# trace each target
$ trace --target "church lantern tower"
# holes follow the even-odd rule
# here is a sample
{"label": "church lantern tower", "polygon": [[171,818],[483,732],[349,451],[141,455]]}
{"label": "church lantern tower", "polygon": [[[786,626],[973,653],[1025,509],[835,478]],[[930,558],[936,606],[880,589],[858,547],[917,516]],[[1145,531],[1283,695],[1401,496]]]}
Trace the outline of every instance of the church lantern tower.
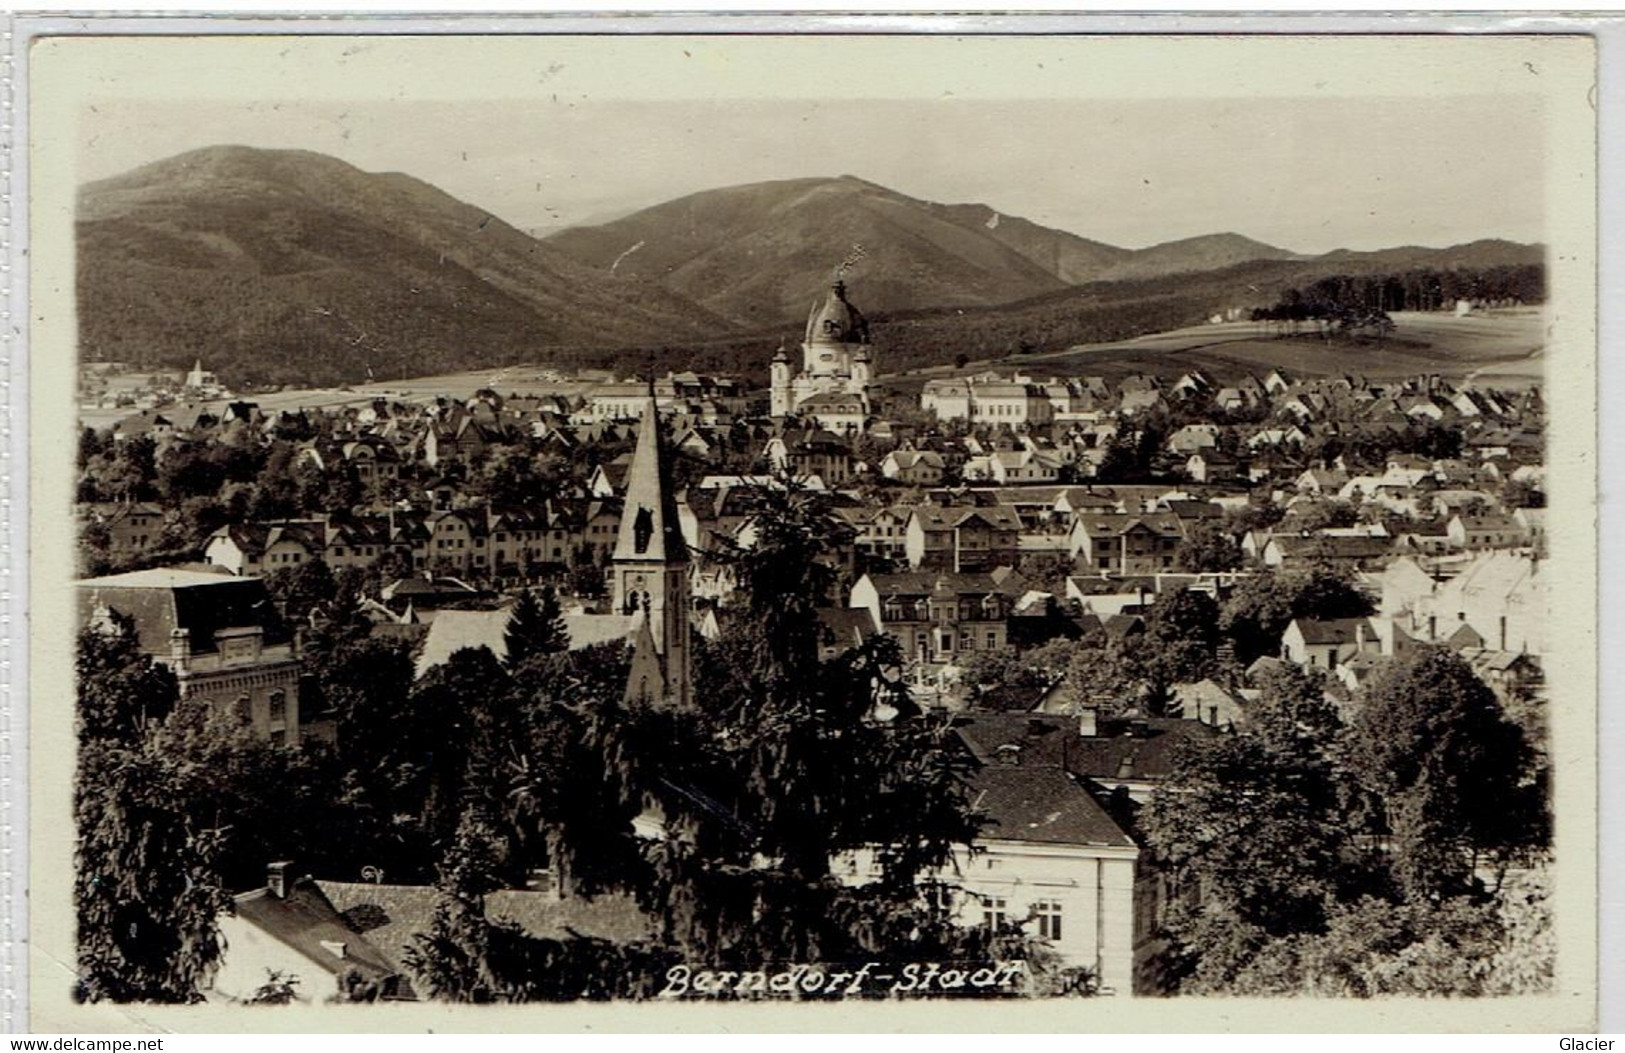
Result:
{"label": "church lantern tower", "polygon": [[770,372],[770,414],[775,417],[782,417],[787,415],[794,409],[791,388],[791,374],[788,354],[782,343],[771,361]]}
{"label": "church lantern tower", "polygon": [[669,469],[659,434],[659,420],[652,383],[643,408],[641,427],[627,480],[625,500],[612,562],[613,600],[617,612],[637,615],[641,618],[627,690],[627,698],[642,697],[687,707],[691,700],[689,626],[689,559],[680,524]]}

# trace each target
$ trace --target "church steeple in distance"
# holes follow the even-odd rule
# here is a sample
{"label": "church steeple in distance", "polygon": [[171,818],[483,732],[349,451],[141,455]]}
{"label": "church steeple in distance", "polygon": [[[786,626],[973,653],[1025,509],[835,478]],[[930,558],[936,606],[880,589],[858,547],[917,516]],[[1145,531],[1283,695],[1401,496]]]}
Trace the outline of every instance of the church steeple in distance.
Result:
{"label": "church steeple in distance", "polygon": [[670,472],[662,442],[654,386],[651,379],[642,414],[642,421],[629,474],[613,563],[613,601],[617,612],[639,616],[643,623],[637,635],[631,676],[627,685],[627,698],[642,697],[686,706],[690,701],[688,549],[683,539]]}

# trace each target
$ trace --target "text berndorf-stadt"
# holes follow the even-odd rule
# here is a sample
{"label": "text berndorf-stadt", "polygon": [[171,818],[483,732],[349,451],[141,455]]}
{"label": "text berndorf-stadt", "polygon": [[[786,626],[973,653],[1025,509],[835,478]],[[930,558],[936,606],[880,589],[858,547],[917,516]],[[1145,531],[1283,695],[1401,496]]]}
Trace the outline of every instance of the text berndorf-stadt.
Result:
{"label": "text berndorf-stadt", "polygon": [[871,961],[859,967],[841,968],[812,965],[791,965],[751,970],[697,969],[687,964],[672,966],[665,974],[666,984],[658,995],[663,998],[745,997],[816,997],[837,998],[890,995],[919,997],[976,994],[985,995],[1016,994],[1027,974],[1024,961],[978,965],[911,963],[893,966]]}

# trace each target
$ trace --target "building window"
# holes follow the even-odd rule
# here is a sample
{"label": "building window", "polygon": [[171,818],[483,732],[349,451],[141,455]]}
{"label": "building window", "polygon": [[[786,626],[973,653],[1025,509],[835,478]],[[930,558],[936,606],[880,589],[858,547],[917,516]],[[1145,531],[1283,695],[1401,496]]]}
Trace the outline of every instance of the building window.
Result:
{"label": "building window", "polygon": [[1007,903],[1005,898],[987,896],[982,899],[983,910],[982,925],[990,932],[995,932],[1006,923],[1006,915]]}
{"label": "building window", "polygon": [[279,690],[269,693],[269,720],[273,723],[283,722],[286,718],[286,695],[284,691]]}
{"label": "building window", "polygon": [[1052,942],[1059,942],[1062,937],[1062,907],[1059,901],[1051,900],[1042,900],[1033,905],[1037,918],[1039,935]]}
{"label": "building window", "polygon": [[955,890],[952,886],[941,883],[933,883],[925,886],[923,896],[928,907],[934,910],[945,914],[950,913],[955,909]]}

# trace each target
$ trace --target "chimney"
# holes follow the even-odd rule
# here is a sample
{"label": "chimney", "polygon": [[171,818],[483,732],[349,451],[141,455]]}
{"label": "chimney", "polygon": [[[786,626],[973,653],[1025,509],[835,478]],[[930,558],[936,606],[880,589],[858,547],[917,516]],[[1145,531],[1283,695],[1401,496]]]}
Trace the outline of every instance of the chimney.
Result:
{"label": "chimney", "polygon": [[1356,627],[1355,631],[1356,641],[1357,653],[1362,653],[1365,651],[1367,639],[1366,634],[1366,623],[1364,619],[1359,619],[1356,623]]}
{"label": "chimney", "polygon": [[178,672],[184,669],[190,657],[191,651],[190,630],[177,627],[171,631],[169,639],[171,661]]}
{"label": "chimney", "polygon": [[284,899],[292,888],[293,882],[293,870],[295,865],[293,861],[284,860],[270,863],[267,867],[267,889],[271,896],[278,899]]}
{"label": "chimney", "polygon": [[1093,738],[1098,736],[1098,726],[1099,708],[1091,702],[1086,702],[1079,706],[1079,736],[1086,738]]}

